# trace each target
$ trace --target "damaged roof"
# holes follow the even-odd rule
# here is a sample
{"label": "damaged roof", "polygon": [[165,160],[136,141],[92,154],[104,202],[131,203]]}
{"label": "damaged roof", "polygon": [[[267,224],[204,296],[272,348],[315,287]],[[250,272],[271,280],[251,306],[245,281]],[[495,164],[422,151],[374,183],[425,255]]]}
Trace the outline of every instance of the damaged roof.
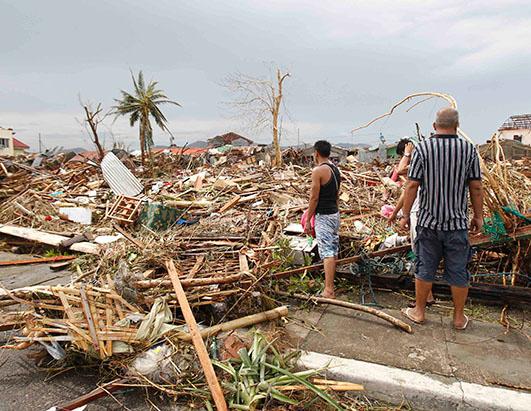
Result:
{"label": "damaged roof", "polygon": [[509,117],[502,125],[498,130],[499,131],[507,130],[524,129],[531,129],[531,114],[524,114],[520,115],[514,115]]}
{"label": "damaged roof", "polygon": [[30,148],[30,146],[26,144],[14,137],[13,138],[13,145],[15,149],[26,149]]}

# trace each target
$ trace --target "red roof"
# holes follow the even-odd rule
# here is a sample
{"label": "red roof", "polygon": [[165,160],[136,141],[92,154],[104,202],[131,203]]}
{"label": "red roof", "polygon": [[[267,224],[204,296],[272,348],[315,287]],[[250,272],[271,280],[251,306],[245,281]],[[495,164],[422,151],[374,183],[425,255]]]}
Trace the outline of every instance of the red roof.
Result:
{"label": "red roof", "polygon": [[99,159],[99,153],[96,151],[85,151],[77,154],[72,158],[68,161],[71,162],[86,162],[89,160],[95,161]]}
{"label": "red roof", "polygon": [[153,149],[153,152],[161,152],[167,150],[168,150],[174,154],[180,154],[184,155],[197,156],[202,154],[208,151],[208,149],[206,148],[183,148],[185,149],[178,147],[173,147],[169,148],[163,148]]}
{"label": "red roof", "polygon": [[15,149],[27,149],[31,147],[27,145],[21,141],[14,137],[13,138],[13,145]]}

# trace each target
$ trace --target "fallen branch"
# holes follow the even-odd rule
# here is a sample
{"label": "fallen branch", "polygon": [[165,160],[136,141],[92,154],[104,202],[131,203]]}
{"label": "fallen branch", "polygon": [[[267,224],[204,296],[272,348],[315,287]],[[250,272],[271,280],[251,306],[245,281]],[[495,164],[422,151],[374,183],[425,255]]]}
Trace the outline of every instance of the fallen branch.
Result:
{"label": "fallen branch", "polygon": [[317,297],[300,294],[291,294],[287,292],[279,291],[275,291],[275,293],[282,296],[291,297],[320,304],[328,304],[342,307],[364,312],[374,315],[384,320],[409,333],[413,333],[411,326],[400,320],[382,311],[374,309],[374,308],[341,300]]}

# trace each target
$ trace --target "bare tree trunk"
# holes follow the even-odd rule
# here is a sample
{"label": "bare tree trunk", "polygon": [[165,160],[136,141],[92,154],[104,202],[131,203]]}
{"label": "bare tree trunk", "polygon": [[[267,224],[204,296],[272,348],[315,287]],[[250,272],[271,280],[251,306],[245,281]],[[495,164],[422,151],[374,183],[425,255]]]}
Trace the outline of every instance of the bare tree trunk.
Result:
{"label": "bare tree trunk", "polygon": [[96,118],[97,115],[101,110],[99,106],[96,112],[92,112],[87,105],[83,106],[86,116],[86,120],[89,125],[93,135],[93,142],[96,146],[98,152],[99,160],[101,161],[105,155],[104,150],[99,140],[99,137],[97,133],[97,127],[98,121]]}
{"label": "bare tree trunk", "polygon": [[234,107],[239,111],[241,116],[248,116],[254,119],[255,126],[260,127],[267,125],[272,130],[273,138],[272,144],[274,153],[272,164],[276,166],[282,166],[282,156],[280,144],[281,130],[282,125],[279,118],[282,104],[283,94],[283,83],[286,78],[290,76],[290,73],[282,74],[281,69],[276,69],[276,79],[265,79],[255,78],[240,74],[229,77],[226,86],[230,91],[236,93],[237,97],[233,103]]}
{"label": "bare tree trunk", "polygon": [[271,109],[273,120],[273,145],[275,153],[275,161],[274,159],[275,166],[282,166],[282,157],[279,139],[279,134],[278,119],[282,101],[283,96],[282,91],[283,80],[291,74],[287,73],[282,76],[280,69],[277,69],[277,93],[274,95],[272,111]]}
{"label": "bare tree trunk", "polygon": [[273,146],[275,155],[274,158],[274,166],[280,166],[282,161],[280,146],[278,135],[278,111],[274,110],[273,110],[272,114],[273,118]]}

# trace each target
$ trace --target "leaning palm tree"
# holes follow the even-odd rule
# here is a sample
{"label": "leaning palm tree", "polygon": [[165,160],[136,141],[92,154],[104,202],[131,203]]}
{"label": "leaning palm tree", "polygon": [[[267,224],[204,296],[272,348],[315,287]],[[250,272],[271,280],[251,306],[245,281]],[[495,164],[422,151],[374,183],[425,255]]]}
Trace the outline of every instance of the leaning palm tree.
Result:
{"label": "leaning palm tree", "polygon": [[153,131],[150,118],[153,118],[158,126],[164,131],[171,133],[167,126],[167,119],[158,106],[165,104],[173,104],[180,107],[180,104],[169,99],[162,90],[157,89],[158,82],[151,80],[146,87],[142,71],[139,71],[137,80],[131,71],[134,88],[134,92],[132,94],[121,89],[122,99],[115,99],[117,104],[113,107],[116,116],[128,116],[131,128],[139,121],[139,135],[142,163],[144,165],[146,152],[150,154],[150,149],[153,145]]}

